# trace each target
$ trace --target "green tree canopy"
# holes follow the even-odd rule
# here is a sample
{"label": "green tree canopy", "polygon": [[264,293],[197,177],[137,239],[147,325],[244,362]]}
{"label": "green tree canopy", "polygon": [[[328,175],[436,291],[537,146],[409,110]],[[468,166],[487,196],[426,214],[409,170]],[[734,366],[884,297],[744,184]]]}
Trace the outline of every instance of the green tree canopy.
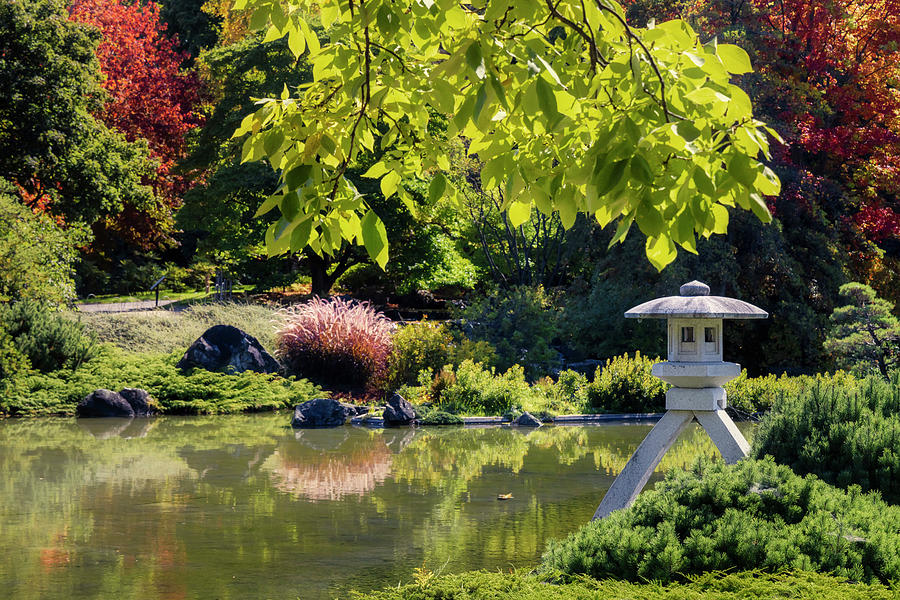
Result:
{"label": "green tree canopy", "polygon": [[831,352],[844,366],[865,370],[878,370],[883,376],[887,376],[889,369],[895,367],[900,357],[898,353],[898,341],[900,341],[900,321],[892,314],[893,304],[877,297],[875,291],[870,287],[861,283],[851,282],[840,287],[840,295],[848,299],[850,304],[835,309],[831,317],[833,325],[824,343],[826,351]]}
{"label": "green tree canopy", "polygon": [[[468,152],[481,160],[480,186],[505,191],[505,207],[514,226],[528,219],[533,205],[546,214],[557,212],[567,228],[578,212],[589,213],[602,225],[618,222],[612,244],[621,241],[635,222],[646,237],[646,255],[658,269],[675,260],[676,245],[695,253],[697,237],[726,231],[729,205],[751,210],[764,220],[771,219],[763,197],[780,193],[778,178],[758,160],[769,148],[764,124],[753,118],[749,96],[731,82],[732,76],[752,71],[748,55],[735,45],[700,42],[688,23],[676,20],[638,30],[627,25],[621,7],[612,0],[541,2],[537,0],[452,1],[324,0],[313,5],[299,0],[237,0],[235,9],[253,8],[252,27],[266,30],[266,40],[287,36],[290,49],[298,57],[307,52],[314,81],[260,102],[258,110],[245,118],[235,136],[247,135],[243,149],[244,160],[267,158],[280,177],[281,187],[260,206],[260,215],[278,207],[282,216],[266,233],[270,255],[310,246],[318,253],[333,254],[346,239],[364,244],[372,259],[384,266],[388,256],[385,227],[346,175],[362,154],[381,147],[385,154],[366,174],[379,179],[382,194],[410,201],[403,182],[430,178],[430,197],[457,194],[445,173],[451,170],[448,138],[464,138]],[[328,37],[322,42],[308,24],[317,15]],[[449,119],[447,131],[432,130],[435,112]]]}
{"label": "green tree canopy", "polygon": [[57,304],[74,299],[75,291],[72,276],[77,254],[76,245],[84,241],[87,233],[74,227],[64,231],[45,215],[36,215],[19,201],[10,183],[0,179],[0,303],[23,300],[30,300],[44,303]]}
{"label": "green tree canopy", "polygon": [[154,168],[145,143],[132,143],[97,120],[90,114],[102,106],[104,96],[99,84],[100,72],[95,53],[99,34],[91,28],[70,21],[63,0],[21,0],[0,2],[0,176],[16,184],[28,195],[49,200],[54,213],[65,217],[67,221],[78,220],[91,223],[128,205],[137,208],[149,206],[153,198],[152,191],[142,184],[142,178],[153,174]]}

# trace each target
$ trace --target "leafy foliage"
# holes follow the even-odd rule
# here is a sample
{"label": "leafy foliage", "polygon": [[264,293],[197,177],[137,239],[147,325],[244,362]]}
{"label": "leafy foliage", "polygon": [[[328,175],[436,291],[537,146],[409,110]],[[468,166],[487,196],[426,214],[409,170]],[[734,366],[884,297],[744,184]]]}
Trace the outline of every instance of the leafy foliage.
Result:
{"label": "leafy foliage", "polygon": [[[304,10],[262,0],[239,0],[234,7],[254,9],[251,26],[266,30],[266,39],[285,37],[297,58],[307,51],[315,79],[296,96],[285,86],[280,98],[269,98],[235,132],[245,136],[244,160],[267,158],[284,185],[259,208],[262,215],[278,206],[282,216],[267,232],[267,246],[273,255],[310,246],[317,253],[334,254],[346,239],[365,246],[372,260],[383,267],[388,258],[386,228],[344,174],[366,152],[380,146],[386,153],[366,174],[379,180],[383,196],[409,199],[401,181],[419,178],[425,172],[450,170],[446,137],[465,136],[483,164],[480,177],[484,189],[505,188],[513,227],[527,219],[533,203],[546,214],[558,211],[565,227],[571,226],[578,212],[590,213],[603,225],[619,219],[618,242],[635,221],[647,237],[646,254],[658,269],[675,259],[676,243],[693,252],[697,236],[726,231],[729,206],[736,205],[770,219],[762,195],[779,193],[779,179],[756,159],[769,151],[762,123],[753,119],[750,98],[730,81],[732,75],[751,72],[749,57],[737,46],[713,43],[703,46],[688,24],[678,20],[643,30],[630,27],[616,2],[512,3],[394,3],[372,0],[356,8],[333,1],[317,5],[328,39],[323,42],[310,27]],[[433,197],[456,194],[446,176],[436,176],[428,192]],[[448,117],[448,131],[437,134],[430,125],[435,112]]]}
{"label": "leafy foliage", "polygon": [[632,506],[591,523],[564,540],[550,543],[543,559],[543,568],[574,574],[586,574],[599,579],[614,577],[636,581],[648,579],[665,582],[684,579],[705,572],[725,569],[779,571],[786,569],[815,570],[865,582],[894,581],[900,571],[900,539],[895,533],[900,525],[900,508],[885,504],[877,495],[863,495],[857,487],[844,492],[812,476],[802,478],[771,460],[747,460],[730,466],[700,460],[690,471],[674,471],[653,490],[642,493]]}
{"label": "leafy foliage", "polygon": [[520,571],[510,573],[496,572],[473,572],[425,578],[392,589],[351,596],[356,600],[594,600],[600,598],[626,598],[634,600],[742,600],[748,598],[818,598],[824,600],[888,600],[894,597],[892,590],[879,584],[866,585],[835,577],[806,572],[771,574],[752,572],[704,574],[681,584],[632,583],[611,579],[600,581],[588,578],[578,578],[572,581],[561,582],[551,577],[536,576]]}
{"label": "leafy foliage", "polygon": [[433,404],[441,409],[454,413],[500,415],[519,405],[537,392],[526,382],[522,367],[514,366],[502,374],[496,374],[493,369],[485,369],[482,365],[466,360],[456,369],[440,375],[446,380],[433,388]]}
{"label": "leafy foliage", "polygon": [[109,98],[94,114],[111,128],[124,133],[128,140],[147,139],[156,171],[155,177],[144,180],[153,186],[157,203],[144,210],[130,205],[106,226],[113,231],[106,235],[123,238],[136,247],[149,248],[172,233],[174,210],[180,205],[181,197],[190,184],[189,180],[175,173],[174,164],[185,154],[185,135],[199,123],[196,109],[201,99],[199,80],[193,72],[181,72],[179,66],[183,58],[175,49],[175,43],[164,34],[157,2],[127,3],[117,0],[73,0],[69,6],[70,18],[75,21],[97,27],[102,37],[96,53],[104,77],[102,85]]}
{"label": "leafy foliage", "polygon": [[75,228],[64,230],[45,215],[38,215],[24,205],[17,196],[4,190],[4,181],[0,179],[0,303],[15,300],[43,301],[52,304],[59,304],[75,299],[75,290],[72,276],[77,256],[76,244],[83,242],[87,236],[86,232]]}
{"label": "leafy foliage", "polygon": [[17,348],[13,339],[5,330],[0,329],[0,382],[8,380],[26,371],[31,367],[27,357]]}
{"label": "leafy foliage", "polygon": [[326,383],[339,388],[356,387],[375,388],[383,380],[392,345],[392,324],[385,316],[366,303],[344,300],[338,297],[326,300],[315,297],[310,301],[284,309],[282,313],[283,324],[276,334],[276,354],[289,372],[305,376],[317,382]]}
{"label": "leafy foliage", "polygon": [[864,490],[878,490],[887,501],[894,503],[900,502],[900,459],[896,451],[900,442],[900,379],[895,375],[888,383],[875,376],[852,386],[821,382],[793,397],[784,395],[764,419],[754,439],[753,451],[756,456],[772,455],[779,463],[788,465],[798,473],[811,473],[833,484],[843,487],[858,485]]}
{"label": "leafy foliage", "polygon": [[83,325],[50,311],[46,305],[35,301],[21,301],[11,304],[0,305],[0,331],[11,337],[18,351],[27,357],[30,366],[39,371],[48,372],[63,369],[73,370],[96,355],[98,349],[94,336],[85,333]]}
{"label": "leafy foliage", "polygon": [[594,379],[587,391],[589,405],[596,410],[615,412],[657,412],[665,407],[665,392],[670,386],[651,374],[652,365],[660,360],[659,358],[651,359],[636,352],[633,359],[627,354],[609,359],[603,367],[598,369]]}
{"label": "leafy foliage", "polygon": [[91,28],[68,21],[65,3],[60,0],[25,0],[0,4],[0,56],[5,57],[0,73],[0,120],[3,130],[0,140],[0,176],[20,187],[22,197],[70,222],[79,221],[94,223],[129,206],[142,210],[154,203],[153,191],[141,181],[153,171],[146,144],[130,142],[92,116],[102,107],[104,96],[99,83],[100,73],[95,51],[99,35]]}
{"label": "leafy foliage", "polygon": [[426,322],[419,322],[403,326],[394,334],[392,351],[388,366],[388,386],[392,388],[402,385],[413,385],[417,383],[421,372],[427,369],[437,373],[446,365],[457,366],[467,359],[490,368],[495,364],[496,354],[492,346],[486,341],[474,342],[459,334],[455,334],[444,324],[434,324]]}
{"label": "leafy foliage", "polygon": [[840,287],[840,295],[850,301],[850,304],[835,309],[831,317],[833,325],[825,341],[825,349],[836,356],[841,365],[863,371],[876,370],[886,377],[889,370],[897,365],[900,355],[897,350],[900,340],[900,321],[892,314],[893,304],[877,297],[875,291],[867,285],[856,283],[848,283]]}
{"label": "leafy foliage", "polygon": [[133,387],[145,389],[160,404],[160,412],[167,414],[220,414],[285,409],[322,395],[321,390],[307,381],[248,371],[240,374],[224,374],[195,369],[185,373],[175,367],[183,352],[164,354],[129,354],[106,346],[97,356],[73,371],[57,371],[46,374],[33,373],[4,382],[0,391],[0,416],[17,416],[73,415],[77,404],[89,393],[99,388],[118,389]]}
{"label": "leafy foliage", "polygon": [[558,353],[549,346],[556,334],[556,316],[549,294],[541,287],[520,286],[507,290],[494,290],[484,295],[476,297],[459,315],[466,321],[465,330],[470,339],[487,341],[497,350],[497,368],[504,370],[518,364],[523,366],[528,377],[534,379],[548,372],[558,361]]}

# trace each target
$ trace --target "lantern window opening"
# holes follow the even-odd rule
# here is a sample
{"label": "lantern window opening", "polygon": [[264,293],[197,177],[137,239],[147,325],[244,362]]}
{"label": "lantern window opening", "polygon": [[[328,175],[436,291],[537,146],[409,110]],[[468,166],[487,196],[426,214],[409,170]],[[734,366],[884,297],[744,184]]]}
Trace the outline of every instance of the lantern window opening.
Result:
{"label": "lantern window opening", "polygon": [[681,330],[682,334],[681,337],[681,341],[685,343],[694,343],[694,327],[682,327]]}
{"label": "lantern window opening", "polygon": [[715,327],[705,327],[705,331],[704,334],[706,343],[716,343]]}

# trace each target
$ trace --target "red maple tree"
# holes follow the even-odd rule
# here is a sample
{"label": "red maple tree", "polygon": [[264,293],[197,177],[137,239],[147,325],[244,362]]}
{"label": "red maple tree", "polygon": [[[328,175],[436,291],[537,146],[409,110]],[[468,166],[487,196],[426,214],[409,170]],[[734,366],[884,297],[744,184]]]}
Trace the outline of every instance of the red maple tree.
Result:
{"label": "red maple tree", "polygon": [[180,66],[184,56],[176,50],[176,41],[166,36],[159,15],[159,5],[151,1],[125,4],[122,0],[73,0],[69,7],[70,19],[97,27],[103,36],[96,53],[105,78],[103,85],[109,95],[109,99],[97,116],[109,126],[122,131],[128,140],[144,139],[148,141],[152,156],[159,161],[155,180],[146,182],[153,187],[159,200],[158,206],[152,211],[125,210],[111,226],[131,242],[143,247],[150,247],[171,229],[174,212],[180,204],[182,195],[190,186],[190,181],[174,172],[175,163],[185,155],[185,134],[202,123],[198,109],[202,98],[201,82],[196,73],[181,71]]}

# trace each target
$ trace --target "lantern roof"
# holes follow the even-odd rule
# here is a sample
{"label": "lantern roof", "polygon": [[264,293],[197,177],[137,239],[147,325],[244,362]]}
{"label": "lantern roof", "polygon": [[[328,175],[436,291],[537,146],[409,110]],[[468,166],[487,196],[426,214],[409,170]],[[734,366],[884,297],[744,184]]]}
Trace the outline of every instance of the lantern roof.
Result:
{"label": "lantern roof", "polygon": [[706,284],[695,280],[680,286],[679,296],[670,296],[647,301],[626,311],[624,317],[629,318],[697,318],[720,319],[760,319],[769,317],[767,312],[749,303],[733,298],[709,295],[710,289]]}

